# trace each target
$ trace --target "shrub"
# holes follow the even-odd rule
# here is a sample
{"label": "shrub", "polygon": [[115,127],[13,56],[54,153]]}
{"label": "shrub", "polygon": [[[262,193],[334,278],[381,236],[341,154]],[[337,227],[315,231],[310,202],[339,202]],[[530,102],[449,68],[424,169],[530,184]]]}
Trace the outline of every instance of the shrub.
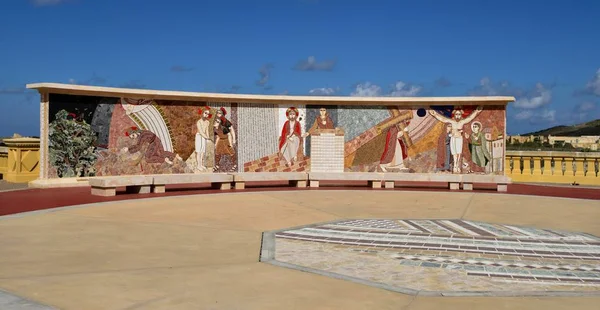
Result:
{"label": "shrub", "polygon": [[96,133],[92,130],[91,126],[84,121],[75,119],[75,115],[71,114],[64,110],[62,110],[57,113],[54,121],[49,124],[49,156],[50,162],[56,169],[59,177],[71,177],[94,176],[95,172],[94,164],[96,163],[97,156],[95,152],[95,143],[97,139]]}

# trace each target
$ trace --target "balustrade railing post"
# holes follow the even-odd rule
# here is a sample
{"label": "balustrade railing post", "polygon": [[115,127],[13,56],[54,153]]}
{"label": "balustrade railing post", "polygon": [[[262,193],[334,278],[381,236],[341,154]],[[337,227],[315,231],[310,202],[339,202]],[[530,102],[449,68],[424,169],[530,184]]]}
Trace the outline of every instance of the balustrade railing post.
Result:
{"label": "balustrade railing post", "polygon": [[570,179],[572,183],[574,179],[576,174],[577,169],[576,162],[576,158],[574,157],[567,157],[569,158],[565,158],[567,163],[566,165],[567,170],[565,174],[566,177],[567,175]]}
{"label": "balustrade railing post", "polygon": [[583,157],[574,157],[574,161],[575,167],[574,175],[576,178],[579,177],[585,177],[584,160],[586,159]]}
{"label": "balustrade railing post", "polygon": [[549,157],[545,156],[547,157],[542,157],[541,159],[543,163],[543,167],[542,174],[545,176],[550,176],[553,174],[553,170],[551,161],[551,157]]}
{"label": "balustrade railing post", "polygon": [[532,175],[540,177],[542,176],[542,171],[541,162],[542,158],[538,156],[534,156],[532,157],[533,163]]}
{"label": "balustrade railing post", "polygon": [[522,174],[525,175],[532,175],[532,166],[531,162],[532,158],[531,156],[522,156]]}
{"label": "balustrade railing post", "polygon": [[510,176],[511,176],[513,172],[512,170],[512,166],[511,162],[512,160],[512,156],[508,155],[505,158],[505,162],[504,169],[505,175]]}

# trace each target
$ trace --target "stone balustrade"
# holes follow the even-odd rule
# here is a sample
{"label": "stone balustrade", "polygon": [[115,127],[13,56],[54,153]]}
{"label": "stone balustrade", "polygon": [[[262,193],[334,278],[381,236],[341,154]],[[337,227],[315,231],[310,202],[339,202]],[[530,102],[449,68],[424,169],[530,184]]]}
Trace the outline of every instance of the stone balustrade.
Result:
{"label": "stone balustrade", "polygon": [[16,138],[4,139],[3,141],[6,145],[6,153],[0,152],[0,174],[1,172],[5,181],[15,183],[25,183],[36,179],[39,177],[40,151],[40,139],[36,138]]}
{"label": "stone balustrade", "polygon": [[6,174],[8,166],[8,147],[4,146],[0,146],[0,175],[2,175]]}
{"label": "stone balustrade", "polygon": [[544,183],[554,183],[571,184],[576,183],[582,185],[600,185],[600,152],[559,152],[537,151],[507,151],[505,159],[505,175],[511,178],[513,182]]}

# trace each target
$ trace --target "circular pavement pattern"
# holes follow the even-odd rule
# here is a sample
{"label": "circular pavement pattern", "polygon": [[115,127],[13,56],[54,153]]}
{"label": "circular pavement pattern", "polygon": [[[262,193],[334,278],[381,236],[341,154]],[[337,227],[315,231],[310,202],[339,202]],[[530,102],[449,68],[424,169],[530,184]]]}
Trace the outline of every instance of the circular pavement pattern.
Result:
{"label": "circular pavement pattern", "polygon": [[600,294],[600,238],[588,234],[454,219],[445,220],[437,219],[353,219],[265,233],[263,238],[262,261],[278,265],[350,280],[405,293],[417,294],[468,295],[595,295]]}

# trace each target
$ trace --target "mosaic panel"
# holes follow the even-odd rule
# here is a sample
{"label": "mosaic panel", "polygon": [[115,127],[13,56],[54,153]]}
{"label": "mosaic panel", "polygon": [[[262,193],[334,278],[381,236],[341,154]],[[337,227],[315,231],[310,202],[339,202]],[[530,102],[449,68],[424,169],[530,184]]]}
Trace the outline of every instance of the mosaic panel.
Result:
{"label": "mosaic panel", "polygon": [[273,260],[313,272],[336,274],[349,279],[360,279],[377,285],[423,292],[479,293],[484,292],[523,295],[540,293],[551,295],[558,292],[580,294],[600,294],[600,238],[589,234],[534,227],[526,227],[453,219],[353,219],[274,232],[274,243]]}
{"label": "mosaic panel", "polygon": [[278,128],[277,110],[275,105],[263,104],[243,104],[239,106],[239,122],[240,130],[246,133],[253,133],[251,134],[246,134],[244,138],[239,141],[240,152],[239,157],[239,162],[246,163],[277,153],[278,136],[271,133],[277,132]]}
{"label": "mosaic panel", "polygon": [[358,107],[347,107],[338,111],[338,119],[340,126],[346,129],[346,137],[345,135],[346,142],[350,141],[369,129],[388,118],[391,115],[387,109],[381,109],[365,106],[361,107],[357,106]]}
{"label": "mosaic panel", "polygon": [[145,174],[314,171],[329,172],[387,172],[408,173],[505,174],[494,161],[503,162],[503,149],[504,129],[504,107],[462,106],[383,106],[367,107],[355,106],[263,104],[197,102],[135,98],[119,98],[61,95],[51,95],[49,106],[49,174],[53,177],[74,177]]}

